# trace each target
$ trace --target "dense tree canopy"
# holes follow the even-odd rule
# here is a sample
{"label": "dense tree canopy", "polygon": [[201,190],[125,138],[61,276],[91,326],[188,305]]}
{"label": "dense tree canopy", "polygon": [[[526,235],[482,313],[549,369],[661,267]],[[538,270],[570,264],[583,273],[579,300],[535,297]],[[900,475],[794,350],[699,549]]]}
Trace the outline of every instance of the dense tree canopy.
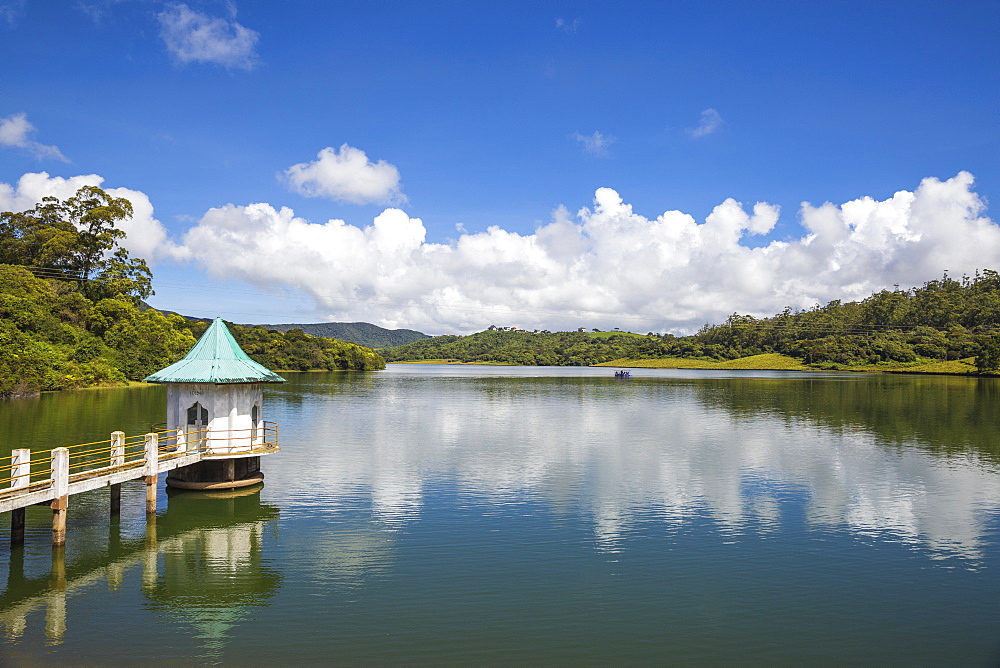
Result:
{"label": "dense tree canopy", "polygon": [[899,365],[929,360],[956,360],[976,357],[978,373],[1000,373],[1000,274],[988,269],[959,281],[946,276],[910,290],[881,291],[862,301],[845,303],[835,301],[803,311],[788,309],[768,319],[734,314],[724,323],[705,327],[695,335],[682,337],[604,333],[600,335],[581,332],[545,333],[487,331],[465,337],[449,336],[435,337],[382,351],[387,360],[452,359],[464,362],[489,362],[536,365],[574,365],[599,363],[622,359],[652,359],[673,357],[724,360],[769,353],[785,354],[817,367],[832,369],[885,364]]}
{"label": "dense tree canopy", "polygon": [[954,360],[977,356],[1000,334],[1000,274],[991,269],[957,281],[945,275],[942,279],[929,281],[921,287],[908,290],[881,291],[860,302],[842,303],[838,301],[795,313],[789,309],[771,318],[763,319],[734,315],[724,324],[705,328],[694,338],[714,356],[731,357],[768,352],[777,352],[797,357],[809,363],[831,368],[887,362],[913,362],[919,359]]}
{"label": "dense tree canopy", "polygon": [[627,358],[650,358],[663,356],[672,349],[673,337],[646,336],[624,333],[598,335],[582,332],[548,332],[536,333],[512,331],[486,331],[468,336],[439,336],[380,351],[388,361],[399,361],[429,359],[446,359],[464,362],[551,366],[583,366]]}
{"label": "dense tree canopy", "polygon": [[[101,189],[87,186],[65,201],[49,197],[27,212],[0,212],[0,397],[99,384],[137,380],[179,359],[190,349],[208,324],[148,308],[142,300],[152,294],[152,275],[144,260],[133,258],[119,244],[125,234],[115,226],[132,215],[132,205],[124,198],[112,198]],[[233,331],[251,357],[269,368],[291,370],[320,369],[383,369],[384,360],[370,349],[331,339],[307,336],[298,330],[287,335],[262,329],[233,326]]]}
{"label": "dense tree canopy", "polygon": [[[65,201],[48,197],[27,212],[0,212],[0,396],[139,379],[183,356],[208,324],[147,308],[142,300],[152,293],[152,275],[144,260],[131,257],[119,244],[125,234],[115,226],[133,213],[129,202],[88,185]],[[535,365],[586,365],[625,359],[689,358],[723,360],[779,352],[821,369],[975,358],[975,370],[982,374],[1000,374],[1000,273],[988,270],[957,280],[946,276],[909,290],[883,290],[860,302],[834,302],[799,311],[788,309],[768,319],[735,314],[722,324],[704,327],[696,335],[681,337],[622,333],[485,331],[475,335],[432,337],[381,351],[388,360],[450,359],[466,362]],[[249,356],[273,370],[383,369],[383,356],[356,344],[306,334],[299,328],[283,333],[261,327],[229,326]]]}
{"label": "dense tree canopy", "polygon": [[272,369],[295,371],[316,370],[376,370],[384,368],[385,362],[379,354],[372,350],[353,343],[330,338],[307,335],[300,329],[294,329],[283,333],[260,326],[254,327],[231,325],[230,329],[245,352],[258,362]]}
{"label": "dense tree canopy", "polygon": [[81,293],[91,299],[126,297],[137,302],[153,294],[150,271],[144,260],[131,258],[126,250],[118,245],[126,235],[116,224],[131,217],[132,205],[127,199],[112,197],[98,187],[84,186],[72,197],[64,201],[49,196],[27,212],[0,212],[0,263],[30,267],[37,276],[77,281]]}

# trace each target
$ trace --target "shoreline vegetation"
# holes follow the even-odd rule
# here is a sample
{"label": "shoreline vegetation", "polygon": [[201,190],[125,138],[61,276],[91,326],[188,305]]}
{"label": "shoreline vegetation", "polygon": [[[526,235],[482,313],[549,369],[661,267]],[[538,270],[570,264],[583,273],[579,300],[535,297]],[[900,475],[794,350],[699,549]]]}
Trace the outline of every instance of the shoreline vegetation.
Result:
{"label": "shoreline vegetation", "polygon": [[[144,300],[153,294],[151,271],[144,260],[132,257],[119,243],[126,235],[116,225],[132,216],[132,205],[126,198],[114,198],[101,189],[87,185],[66,201],[48,196],[29,211],[0,213],[0,398],[36,395],[42,391],[121,385],[137,381],[183,357],[210,323],[150,308]],[[283,333],[258,326],[226,324],[248,356],[271,369],[374,370],[384,368],[384,359],[370,348],[330,338],[310,336],[298,328]]]}
{"label": "shoreline vegetation", "polygon": [[[805,365],[794,358],[778,354],[762,354],[722,361],[709,361],[701,359],[683,358],[639,359],[621,359],[589,365],[595,367],[638,369],[742,370],[755,371],[765,370],[788,371],[817,371],[817,368]],[[834,370],[853,373],[885,373],[951,375],[968,376],[976,373],[973,357],[961,360],[903,364],[899,363],[888,363],[845,368]],[[388,364],[430,365],[434,364],[451,365],[526,366],[496,362],[465,362],[455,359],[443,358],[392,362]]]}
{"label": "shoreline vegetation", "polygon": [[[956,280],[947,276],[908,290],[883,290],[860,302],[834,301],[805,310],[788,309],[768,319],[735,314],[719,325],[706,325],[693,336],[612,331],[535,332],[492,326],[479,334],[429,337],[378,350],[292,328],[283,332],[264,326],[226,324],[242,348],[253,359],[271,369],[291,371],[380,370],[387,362],[487,364],[537,366],[617,366],[630,368],[824,370],[995,376],[1000,374],[1000,274],[992,269]],[[153,294],[152,274],[143,258],[132,258],[119,242],[126,236],[115,224],[132,217],[131,202],[86,185],[65,202],[51,196],[24,212],[0,212],[0,398],[31,395],[50,390],[116,386],[138,381],[183,357],[207,327],[209,322],[151,308],[143,301]]]}
{"label": "shoreline vegetation", "polygon": [[994,376],[1000,374],[1000,274],[993,270],[984,270],[958,280],[948,277],[929,281],[919,288],[883,290],[859,302],[834,301],[805,310],[787,309],[769,318],[733,314],[720,325],[707,325],[691,336],[613,331],[535,332],[491,326],[488,330],[466,336],[444,335],[379,350],[387,362],[444,361],[539,366],[607,366],[662,368],[814,370]]}

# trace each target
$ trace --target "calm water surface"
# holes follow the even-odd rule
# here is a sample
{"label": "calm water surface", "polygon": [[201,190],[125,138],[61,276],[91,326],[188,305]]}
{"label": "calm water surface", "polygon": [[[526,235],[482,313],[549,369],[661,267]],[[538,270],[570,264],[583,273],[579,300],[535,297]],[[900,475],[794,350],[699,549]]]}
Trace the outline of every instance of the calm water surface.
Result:
{"label": "calm water surface", "polygon": [[[995,665],[1000,658],[1000,381],[966,378],[635,370],[632,380],[615,380],[611,369],[399,366],[377,373],[304,373],[266,391],[265,418],[280,423],[282,453],[262,459],[264,487],[228,496],[161,492],[159,514],[147,523],[141,484],[125,484],[121,519],[109,522],[106,490],[71,497],[66,558],[53,562],[48,508],[28,508],[25,548],[12,550],[6,545],[7,516],[0,519],[0,659],[5,663],[443,664],[526,663],[842,664],[873,663]],[[156,387],[57,394],[0,404],[0,446],[41,448],[107,438],[115,428],[137,435],[164,418],[165,392]]]}

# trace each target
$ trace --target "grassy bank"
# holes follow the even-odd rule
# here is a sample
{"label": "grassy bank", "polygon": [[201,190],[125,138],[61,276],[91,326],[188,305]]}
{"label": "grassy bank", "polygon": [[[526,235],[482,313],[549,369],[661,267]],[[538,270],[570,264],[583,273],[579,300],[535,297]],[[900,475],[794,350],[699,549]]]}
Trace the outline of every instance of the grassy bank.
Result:
{"label": "grassy bank", "polygon": [[872,372],[919,373],[938,374],[961,375],[976,374],[976,368],[974,362],[975,358],[971,357],[962,360],[942,361],[938,360],[912,363],[890,363],[875,365],[867,365],[847,368],[846,370]]}
{"label": "grassy bank", "polygon": [[975,373],[974,358],[950,361],[937,361],[902,363],[883,363],[872,365],[842,366],[823,369],[805,365],[795,358],[779,354],[763,354],[723,361],[710,361],[688,358],[642,359],[636,360],[622,359],[595,365],[604,367],[681,369],[728,370],[778,370],[801,371],[830,370],[883,373],[916,373],[965,375]]}
{"label": "grassy bank", "polygon": [[779,354],[761,354],[725,361],[709,361],[691,358],[671,358],[636,360],[621,359],[595,365],[603,367],[683,369],[734,370],[812,370],[794,358]]}
{"label": "grassy bank", "polygon": [[500,362],[483,361],[479,362],[464,362],[457,359],[440,358],[438,359],[409,360],[402,361],[390,362],[392,364],[437,364],[460,365],[488,365],[511,366]]}
{"label": "grassy bank", "polygon": [[[907,373],[969,375],[975,373],[974,358],[951,361],[931,361],[904,363],[889,362],[880,364],[831,367],[808,366],[789,356],[773,353],[756,355],[725,361],[712,361],[690,358],[636,359],[620,359],[592,365],[596,367],[629,368],[717,370],[760,370],[809,371],[826,370],[874,373]],[[451,358],[431,359],[394,362],[394,364],[505,365],[497,362],[464,362]]]}

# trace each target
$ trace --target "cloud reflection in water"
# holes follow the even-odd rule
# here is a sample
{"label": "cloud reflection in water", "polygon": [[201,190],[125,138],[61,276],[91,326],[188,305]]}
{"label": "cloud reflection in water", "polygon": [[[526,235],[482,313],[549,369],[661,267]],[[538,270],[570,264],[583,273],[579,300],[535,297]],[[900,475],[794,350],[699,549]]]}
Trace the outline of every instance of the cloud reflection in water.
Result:
{"label": "cloud reflection in water", "polygon": [[[273,395],[269,419],[281,421],[284,452],[268,469],[269,492],[286,498],[293,513],[295,504],[336,506],[369,493],[375,518],[396,529],[417,520],[428,504],[429,480],[453,482],[464,504],[487,507],[534,500],[554,508],[568,506],[591,517],[597,549],[614,552],[636,526],[654,516],[662,526],[678,528],[707,517],[724,536],[777,531],[788,521],[787,511],[801,506],[808,530],[837,530],[924,547],[938,557],[980,558],[987,516],[1000,508],[1000,477],[989,457],[971,447],[957,449],[915,417],[890,426],[864,412],[875,402],[883,413],[903,415],[914,407],[896,403],[893,387],[919,380],[794,376],[727,379],[665,373],[616,383],[599,369],[539,369],[529,373],[484,367],[454,371],[392,367],[381,375],[328,375],[317,385],[286,387]],[[985,400],[972,381],[961,379],[966,404]],[[281,398],[307,388],[308,400],[285,403]],[[319,446],[329,453],[317,464],[309,453]],[[940,403],[933,388],[924,387],[927,402]]]}

